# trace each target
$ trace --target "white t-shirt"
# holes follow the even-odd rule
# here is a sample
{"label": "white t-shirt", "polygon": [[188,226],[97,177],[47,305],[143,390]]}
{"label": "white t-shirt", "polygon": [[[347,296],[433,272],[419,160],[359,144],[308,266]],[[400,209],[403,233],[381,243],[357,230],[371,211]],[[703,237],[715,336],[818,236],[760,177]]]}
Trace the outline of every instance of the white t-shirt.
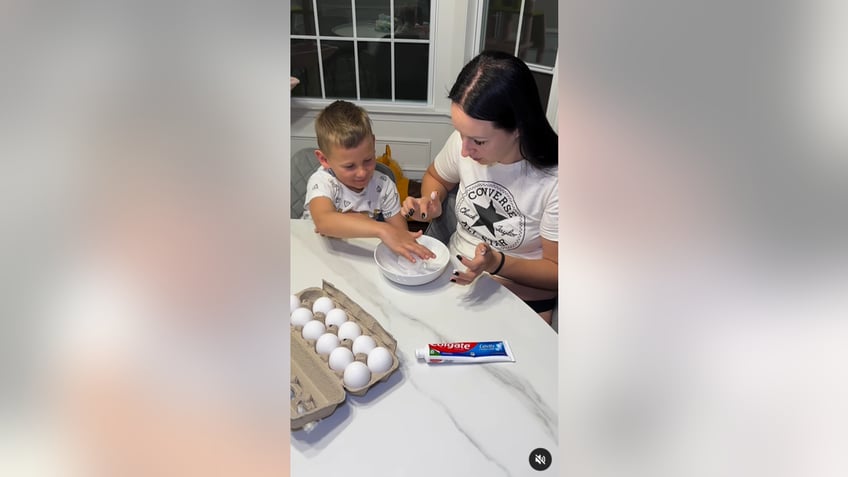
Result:
{"label": "white t-shirt", "polygon": [[332,200],[337,212],[357,212],[366,213],[372,218],[378,219],[382,213],[382,218],[387,219],[399,213],[401,208],[397,187],[390,177],[376,170],[367,186],[360,192],[353,191],[344,185],[326,169],[319,167],[317,171],[312,174],[308,182],[303,214],[302,218],[311,219],[309,204],[312,199],[318,197],[326,197]]}
{"label": "white t-shirt", "polygon": [[476,245],[484,241],[496,249],[517,257],[529,259],[538,259],[542,257],[541,238],[558,242],[558,170],[556,166],[543,170],[535,168],[526,159],[512,164],[482,165],[461,155],[461,137],[456,131],[450,136],[434,162],[435,171],[445,180],[458,184],[456,206],[457,228],[451,239],[450,247],[453,254],[459,253],[467,257],[474,257]]}

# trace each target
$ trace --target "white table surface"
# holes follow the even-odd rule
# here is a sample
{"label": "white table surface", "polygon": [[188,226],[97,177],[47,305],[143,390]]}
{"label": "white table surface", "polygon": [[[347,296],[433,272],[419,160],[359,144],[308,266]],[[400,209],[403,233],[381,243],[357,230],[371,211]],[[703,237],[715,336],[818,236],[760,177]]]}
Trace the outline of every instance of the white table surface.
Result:
{"label": "white table surface", "polygon": [[[386,382],[378,383],[363,397],[350,396],[333,414],[310,429],[292,432],[292,476],[401,476],[452,475],[523,476],[535,474],[528,461],[532,449],[546,447],[553,455],[552,466],[539,475],[557,475],[557,335],[529,307],[486,275],[467,288],[449,282],[451,266],[435,281],[422,286],[406,287],[389,282],[380,273],[372,257],[376,239],[337,240],[316,235],[311,221],[291,220],[291,267],[292,291],[321,286],[322,278],[333,284],[376,318],[397,340],[400,367]],[[415,359],[414,350],[432,342],[497,340],[508,339],[517,362],[464,365],[428,365]]]}

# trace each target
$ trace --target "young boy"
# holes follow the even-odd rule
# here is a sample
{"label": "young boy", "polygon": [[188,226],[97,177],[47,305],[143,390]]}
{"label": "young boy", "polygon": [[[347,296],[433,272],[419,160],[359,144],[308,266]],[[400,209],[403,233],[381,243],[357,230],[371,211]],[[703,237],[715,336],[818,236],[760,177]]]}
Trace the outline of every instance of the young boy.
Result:
{"label": "young boy", "polygon": [[406,220],[400,213],[399,194],[393,181],[386,175],[376,170],[375,136],[372,132],[370,120],[365,110],[347,101],[338,100],[326,107],[316,118],[315,127],[319,149],[314,151],[321,165],[308,181],[303,218],[313,220],[317,232],[330,237],[342,238],[377,237],[396,253],[415,263],[418,258],[425,259],[434,258],[435,254],[415,241],[423,232],[412,233],[408,230]]}

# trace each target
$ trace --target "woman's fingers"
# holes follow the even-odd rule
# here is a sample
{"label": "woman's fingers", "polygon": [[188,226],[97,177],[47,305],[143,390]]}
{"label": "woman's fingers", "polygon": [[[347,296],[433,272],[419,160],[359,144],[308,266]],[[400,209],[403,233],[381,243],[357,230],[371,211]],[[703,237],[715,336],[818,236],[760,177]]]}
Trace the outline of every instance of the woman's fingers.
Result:
{"label": "woman's fingers", "polygon": [[466,271],[454,270],[451,280],[457,284],[466,285],[474,281],[486,269],[486,265],[492,254],[492,250],[490,246],[482,242],[475,247],[475,255],[473,259],[469,259],[460,255],[456,256],[460,263],[466,267]]}
{"label": "woman's fingers", "polygon": [[416,209],[417,205],[418,199],[411,197],[407,197],[402,204],[401,212],[404,217],[409,218],[413,216],[417,211]]}
{"label": "woman's fingers", "polygon": [[451,281],[461,285],[467,285],[474,281],[477,275],[468,272],[464,272],[456,270],[451,277]]}

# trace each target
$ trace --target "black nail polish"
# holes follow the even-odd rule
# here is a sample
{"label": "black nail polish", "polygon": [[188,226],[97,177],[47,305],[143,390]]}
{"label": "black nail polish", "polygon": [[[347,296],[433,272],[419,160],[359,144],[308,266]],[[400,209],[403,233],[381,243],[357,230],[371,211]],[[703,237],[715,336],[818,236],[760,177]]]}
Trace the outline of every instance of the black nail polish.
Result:
{"label": "black nail polish", "polygon": [[426,213],[422,213],[421,217],[423,218],[421,219],[425,219],[426,217]]}
{"label": "black nail polish", "polygon": [[462,259],[461,255],[457,254],[456,257],[457,259],[461,261]]}
{"label": "black nail polish", "polygon": [[458,271],[454,271],[453,274],[454,276],[458,276],[459,274],[459,272]]}
{"label": "black nail polish", "polygon": [[456,283],[456,280],[452,278],[451,277],[450,282]]}

